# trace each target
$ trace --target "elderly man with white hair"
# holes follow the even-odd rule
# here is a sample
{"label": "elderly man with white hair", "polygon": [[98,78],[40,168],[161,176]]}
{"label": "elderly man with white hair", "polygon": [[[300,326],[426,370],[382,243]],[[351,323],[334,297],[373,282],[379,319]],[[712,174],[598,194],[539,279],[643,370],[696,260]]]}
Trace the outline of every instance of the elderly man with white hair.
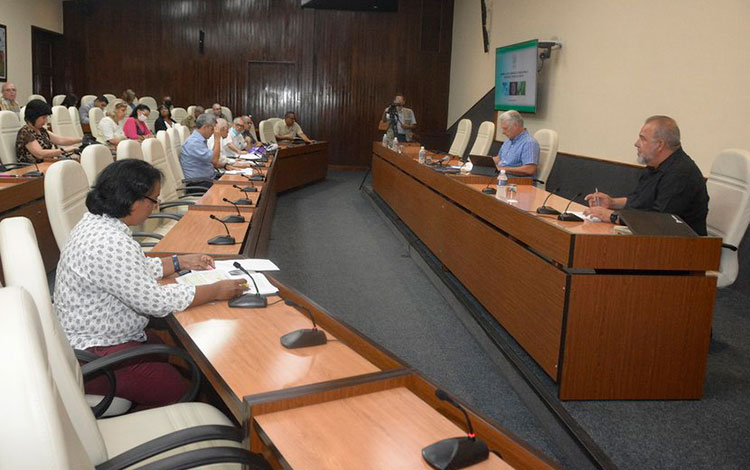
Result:
{"label": "elderly man with white hair", "polygon": [[539,143],[525,130],[523,119],[518,111],[512,110],[503,113],[500,117],[500,126],[507,139],[502,145],[498,156],[494,157],[498,170],[505,170],[507,174],[517,176],[529,176],[533,177],[536,173],[539,160],[540,148]]}
{"label": "elderly man with white hair", "polygon": [[7,110],[15,112],[20,114],[20,107],[16,100],[16,88],[14,84],[9,82],[7,82],[2,85],[2,98],[0,98],[0,110]]}
{"label": "elderly man with white hair", "polygon": [[229,133],[229,126],[228,121],[220,117],[216,122],[216,133],[207,139],[207,146],[210,150],[214,148],[215,136],[218,134],[221,140],[220,147],[220,154],[218,162],[218,167],[222,167],[226,169],[233,169],[227,165],[231,165],[237,167],[249,166],[248,163],[234,161],[240,155],[248,153],[239,149],[235,146]]}

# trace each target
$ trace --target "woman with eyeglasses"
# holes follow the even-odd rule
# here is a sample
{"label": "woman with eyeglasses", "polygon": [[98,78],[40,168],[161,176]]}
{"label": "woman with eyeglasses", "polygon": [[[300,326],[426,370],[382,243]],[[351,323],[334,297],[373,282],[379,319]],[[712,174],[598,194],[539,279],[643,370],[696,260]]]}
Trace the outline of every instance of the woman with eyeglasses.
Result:
{"label": "woman with eyeglasses", "polygon": [[[241,295],[245,288],[243,280],[233,279],[196,287],[182,284],[162,284],[157,281],[183,269],[198,270],[213,269],[213,259],[205,255],[183,255],[164,258],[146,257],[128,227],[142,224],[158,205],[162,173],[146,161],[127,159],[112,163],[102,172],[86,200],[88,211],[74,228],[62,251],[57,269],[54,296],[57,313],[63,328],[72,346],[102,356],[148,343],[159,343],[158,337],[146,329],[150,317],[165,317],[171,313],[212,301],[230,299]],[[148,357],[137,359],[115,369],[116,396],[130,400],[139,410],[177,402],[186,393],[188,385],[179,372],[163,358]],[[107,378],[97,377],[85,383],[86,393],[105,395],[109,389]]]}

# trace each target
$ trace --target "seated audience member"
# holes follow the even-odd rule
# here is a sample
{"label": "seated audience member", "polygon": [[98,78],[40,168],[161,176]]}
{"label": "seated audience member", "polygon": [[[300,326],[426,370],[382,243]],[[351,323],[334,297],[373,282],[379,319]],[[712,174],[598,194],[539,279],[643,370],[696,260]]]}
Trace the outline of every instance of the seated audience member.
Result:
{"label": "seated audience member", "polygon": [[680,130],[675,120],[667,116],[650,116],[645,122],[634,145],[637,149],[637,162],[647,166],[642,170],[636,189],[626,197],[613,197],[601,192],[589,194],[585,199],[590,206],[584,213],[612,223],[619,223],[618,209],[629,209],[660,212],[678,215],[699,235],[707,236],[706,223],[709,197],[703,175],[695,163],[684,151],[681,146]]}
{"label": "seated audience member", "polygon": [[104,112],[106,112],[106,109],[109,103],[109,101],[105,96],[101,95],[91,101],[80,107],[79,112],[82,124],[89,124],[89,112],[92,108],[96,107],[100,108]]}
{"label": "seated audience member", "polygon": [[274,133],[277,141],[292,141],[298,137],[309,144],[314,142],[306,136],[299,125],[296,121],[296,116],[294,112],[288,110],[283,120],[277,122],[274,126]]}
{"label": "seated audience member", "polygon": [[121,100],[116,100],[106,115],[99,123],[98,128],[104,139],[109,146],[111,150],[115,151],[119,142],[127,138],[124,132],[124,125],[129,108],[127,104]]}
{"label": "seated audience member", "polygon": [[248,145],[257,144],[258,140],[252,116],[248,115],[242,116],[244,125],[244,129],[242,133],[245,140]]}
{"label": "seated audience member", "polygon": [[171,96],[164,96],[162,100],[162,105],[166,106],[170,111],[174,108],[172,101]]}
{"label": "seated audience member", "polygon": [[229,121],[228,117],[224,114],[220,104],[215,102],[212,106],[212,111],[216,118],[219,119],[224,119],[228,121]]}
{"label": "seated audience member", "polygon": [[[220,149],[221,137],[216,126],[216,117],[211,113],[204,113],[197,117],[195,129],[182,146],[180,156],[180,161],[185,178],[191,181],[192,186],[199,185],[205,187],[210,187],[214,178],[218,175],[216,168],[220,168]],[[214,146],[210,150],[207,146],[207,139],[214,135]]]}
{"label": "seated audience member", "polygon": [[[251,164],[247,162],[233,162],[239,155],[248,153],[238,149],[233,143],[229,133],[229,126],[227,120],[221,119],[217,119],[216,128],[217,132],[220,137],[220,155],[218,165],[218,167],[226,169],[233,169],[232,167],[228,167],[228,165],[239,166],[248,166]],[[214,134],[207,139],[207,149],[213,149],[215,140]]]}
{"label": "seated audience member", "polygon": [[523,119],[518,111],[512,110],[503,113],[500,117],[500,126],[507,139],[502,145],[498,155],[493,158],[499,170],[505,170],[509,176],[535,176],[539,160],[540,148],[538,142],[525,130]]}
{"label": "seated audience member", "polygon": [[171,129],[175,124],[173,120],[172,120],[170,108],[164,105],[160,105],[158,109],[159,115],[155,122],[154,126],[156,133],[160,130],[164,130]]}
{"label": "seated audience member", "polygon": [[[145,256],[129,227],[142,224],[158,205],[162,173],[143,160],[127,159],[111,163],[101,174],[86,199],[88,211],[71,232],[69,240],[62,251],[57,269],[54,297],[57,314],[67,337],[74,348],[82,349],[101,357],[149,343],[160,343],[158,336],[146,329],[150,317],[164,317],[174,312],[213,301],[229,299],[241,295],[244,289],[242,280],[225,280],[198,287],[174,283],[161,285],[157,281],[182,269],[201,270],[212,269],[214,262],[210,256],[197,254],[158,258]],[[189,385],[165,357],[151,356],[136,359],[115,367],[116,395],[132,401],[137,409],[163,406],[177,401],[184,395]],[[110,385],[106,378],[100,376],[85,383],[86,393],[105,395]]]}
{"label": "seated audience member", "polygon": [[67,94],[63,100],[60,105],[66,107],[66,108],[73,107],[77,106],[78,102],[78,98],[77,95],[73,94]]}
{"label": "seated audience member", "polygon": [[196,120],[200,115],[204,114],[205,109],[201,106],[194,106],[193,114],[185,117],[181,123],[183,125],[187,127],[191,132],[195,129],[196,125]]}
{"label": "seated audience member", "polygon": [[18,130],[15,147],[18,162],[27,163],[37,163],[46,160],[53,160],[63,157],[69,157],[73,153],[55,146],[68,146],[81,143],[81,138],[60,136],[49,131],[45,127],[48,122],[48,118],[52,113],[51,108],[46,102],[37,99],[29,102],[26,106],[24,117],[26,121],[25,125]]}
{"label": "seated audience member", "polygon": [[16,101],[16,97],[17,91],[14,83],[7,82],[2,85],[2,97],[0,100],[0,110],[6,110],[15,112],[20,114],[20,106]]}
{"label": "seated audience member", "polygon": [[136,107],[131,114],[131,115],[125,122],[123,128],[125,135],[128,139],[142,141],[147,138],[152,138],[153,136],[147,124],[147,119],[150,113],[150,108],[146,105],[141,104]]}
{"label": "seated audience member", "polygon": [[234,119],[232,126],[229,132],[229,134],[231,141],[235,148],[241,151],[249,147],[249,145],[245,138],[243,134],[245,129],[245,122],[242,117],[239,117]]}
{"label": "seated audience member", "polygon": [[121,98],[131,109],[131,110],[135,110],[136,104],[135,105],[135,100],[136,96],[134,91],[131,89],[127,89],[122,93]]}

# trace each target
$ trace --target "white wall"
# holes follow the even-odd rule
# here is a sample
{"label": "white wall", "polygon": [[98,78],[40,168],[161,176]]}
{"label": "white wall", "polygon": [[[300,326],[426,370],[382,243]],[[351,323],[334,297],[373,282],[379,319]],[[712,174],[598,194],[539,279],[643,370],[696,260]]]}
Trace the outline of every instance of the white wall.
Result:
{"label": "white wall", "polygon": [[62,0],[0,0],[0,24],[7,26],[8,62],[8,81],[14,83],[17,89],[17,101],[23,106],[33,89],[32,80],[32,60],[31,25],[63,34],[63,17]]}
{"label": "white wall", "polygon": [[557,39],[563,43],[563,49],[553,51],[540,76],[540,113],[525,117],[530,132],[544,127],[556,129],[560,135],[560,151],[618,161],[633,162],[635,158],[633,144],[644,118],[653,114],[666,114],[675,118],[681,127],[683,146],[707,175],[714,156],[723,148],[736,147],[750,149],[750,49],[744,44],[750,31],[750,2],[745,0],[684,0],[677,2],[662,0],[577,0],[573,2],[546,0],[486,0],[493,6],[489,54],[482,52],[480,1],[455,0],[448,127],[494,86],[494,48],[531,39]]}

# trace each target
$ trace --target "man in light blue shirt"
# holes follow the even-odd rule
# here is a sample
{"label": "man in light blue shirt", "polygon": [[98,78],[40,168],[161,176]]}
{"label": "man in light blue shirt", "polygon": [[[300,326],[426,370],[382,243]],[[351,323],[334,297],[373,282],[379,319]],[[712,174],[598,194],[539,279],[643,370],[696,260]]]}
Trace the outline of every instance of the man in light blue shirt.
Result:
{"label": "man in light blue shirt", "polygon": [[507,138],[501,147],[499,154],[493,158],[499,170],[505,170],[508,175],[519,176],[529,176],[533,177],[536,173],[539,160],[540,148],[539,143],[525,130],[523,119],[518,111],[512,110],[502,114],[499,119],[502,132]]}
{"label": "man in light blue shirt", "polygon": [[[191,182],[191,185],[199,185],[209,188],[212,184],[211,180],[217,176],[216,168],[219,167],[221,136],[216,128],[216,117],[212,114],[203,113],[196,120],[196,128],[183,145],[180,154],[180,162],[186,179],[199,180]],[[215,135],[213,149],[207,148],[207,140],[211,135]]]}

